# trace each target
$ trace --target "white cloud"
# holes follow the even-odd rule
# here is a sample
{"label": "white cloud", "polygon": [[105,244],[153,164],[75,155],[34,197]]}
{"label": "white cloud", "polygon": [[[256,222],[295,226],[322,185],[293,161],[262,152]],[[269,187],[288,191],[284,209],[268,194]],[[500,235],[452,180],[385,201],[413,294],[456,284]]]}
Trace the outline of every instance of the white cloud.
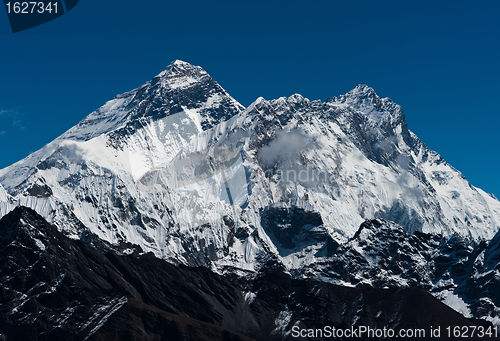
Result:
{"label": "white cloud", "polygon": [[303,132],[297,129],[294,129],[288,132],[284,131],[278,131],[276,134],[276,138],[267,145],[262,148],[259,155],[261,161],[266,165],[271,165],[280,160],[288,160],[293,159],[302,151],[307,149],[310,145],[310,138]]}

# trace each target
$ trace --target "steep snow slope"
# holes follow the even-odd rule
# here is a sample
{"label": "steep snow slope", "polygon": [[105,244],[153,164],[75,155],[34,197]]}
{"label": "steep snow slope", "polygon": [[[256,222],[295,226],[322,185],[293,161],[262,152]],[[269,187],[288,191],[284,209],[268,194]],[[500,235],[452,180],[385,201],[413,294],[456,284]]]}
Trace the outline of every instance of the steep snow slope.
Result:
{"label": "steep snow slope", "polygon": [[8,195],[6,191],[0,183],[0,202],[7,202],[8,200]]}
{"label": "steep snow slope", "polygon": [[176,60],[154,79],[137,89],[116,97],[53,142],[19,162],[0,171],[0,182],[8,192],[12,204],[0,206],[2,217],[16,204],[31,207],[72,238],[83,238],[90,232],[111,243],[125,247],[131,243],[170,261],[194,265],[205,265],[221,271],[255,271],[270,257],[278,257],[290,271],[299,270],[331,256],[336,246],[352,237],[365,219],[383,218],[400,224],[408,232],[418,231],[438,233],[448,236],[456,234],[475,240],[492,237],[500,227],[500,203],[468,183],[466,179],[408,130],[401,107],[387,99],[380,99],[371,88],[361,85],[345,95],[322,102],[309,100],[299,95],[268,101],[260,98],[246,110],[232,98],[201,68]]}
{"label": "steep snow slope", "polygon": [[8,212],[12,210],[15,206],[14,205],[10,203],[9,196],[7,192],[0,183],[0,215],[4,216],[4,212]]}

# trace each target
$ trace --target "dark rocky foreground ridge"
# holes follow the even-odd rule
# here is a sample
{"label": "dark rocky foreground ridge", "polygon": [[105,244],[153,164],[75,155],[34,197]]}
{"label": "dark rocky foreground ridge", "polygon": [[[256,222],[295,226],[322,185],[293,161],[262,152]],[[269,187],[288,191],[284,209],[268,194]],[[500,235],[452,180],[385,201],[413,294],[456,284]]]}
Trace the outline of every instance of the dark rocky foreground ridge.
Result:
{"label": "dark rocky foreground ridge", "polygon": [[277,262],[270,258],[257,275],[247,280],[216,275],[206,268],[191,268],[173,265],[151,256],[123,256],[110,252],[104,254],[82,241],[66,238],[31,209],[20,206],[0,220],[0,282],[0,339],[7,340],[259,340],[293,340],[291,327],[309,328],[365,326],[373,328],[423,328],[428,330],[430,326],[490,326],[487,322],[465,318],[421,289],[413,288],[349,288],[311,280],[292,279]]}

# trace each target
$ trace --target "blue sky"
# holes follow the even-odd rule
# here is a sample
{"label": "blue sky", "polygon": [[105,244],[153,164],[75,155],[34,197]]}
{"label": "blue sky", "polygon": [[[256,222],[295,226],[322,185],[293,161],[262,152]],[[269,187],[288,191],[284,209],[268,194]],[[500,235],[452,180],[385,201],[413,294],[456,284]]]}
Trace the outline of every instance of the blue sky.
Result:
{"label": "blue sky", "polygon": [[389,97],[403,107],[410,129],[460,171],[475,185],[500,198],[498,131],[500,114],[500,1],[420,1],[326,0],[300,1],[176,1],[80,0],[79,4],[69,13],[53,21],[26,31],[12,34],[5,11],[0,8],[0,168],[10,165],[54,139],[114,96],[142,85],[162,70],[173,60],[180,59],[203,67],[234,97],[246,106],[260,96],[271,99],[298,93],[310,99],[324,99],[345,93],[360,83],[368,84],[382,97]]}

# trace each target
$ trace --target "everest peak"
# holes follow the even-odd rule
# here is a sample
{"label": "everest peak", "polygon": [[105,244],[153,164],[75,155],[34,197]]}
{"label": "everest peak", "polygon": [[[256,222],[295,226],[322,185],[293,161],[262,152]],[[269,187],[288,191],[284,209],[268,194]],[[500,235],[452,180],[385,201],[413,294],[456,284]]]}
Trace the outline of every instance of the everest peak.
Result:
{"label": "everest peak", "polygon": [[192,85],[206,77],[210,78],[209,74],[202,68],[180,60],[175,60],[170,64],[159,74],[152,80],[159,78],[163,80],[162,85],[166,87],[178,88],[181,87],[188,87]]}
{"label": "everest peak", "polygon": [[179,113],[185,112],[198,130],[205,130],[223,121],[244,110],[244,107],[235,100],[202,68],[182,61],[176,60],[150,81],[138,88],[117,96],[89,115],[78,124],[62,135],[59,139],[66,139],[86,141],[107,133],[113,140],[125,138],[133,134],[141,127],[148,123],[154,122]]}

